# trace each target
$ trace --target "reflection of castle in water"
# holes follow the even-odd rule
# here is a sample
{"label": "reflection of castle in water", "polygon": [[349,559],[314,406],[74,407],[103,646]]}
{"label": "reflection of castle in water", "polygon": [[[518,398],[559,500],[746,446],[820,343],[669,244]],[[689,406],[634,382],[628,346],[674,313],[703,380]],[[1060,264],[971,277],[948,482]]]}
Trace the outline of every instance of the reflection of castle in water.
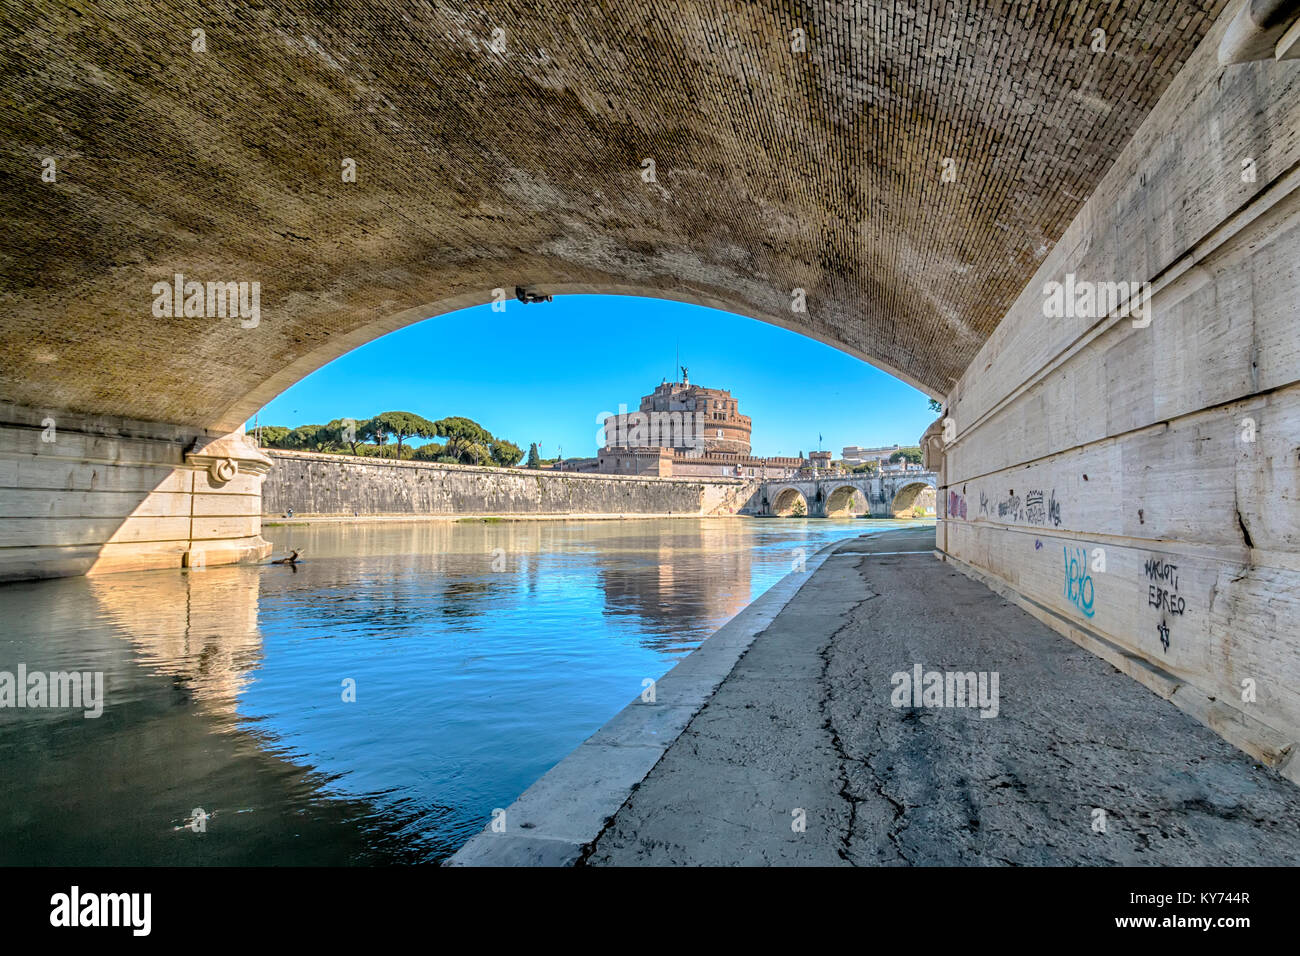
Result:
{"label": "reflection of castle in water", "polygon": [[634,617],[651,634],[646,645],[661,651],[678,644],[698,644],[700,631],[707,632],[742,610],[750,602],[753,537],[746,528],[724,522],[718,526],[683,525],[665,530],[654,547],[624,552],[621,563],[601,567],[596,574],[604,596],[606,615]]}
{"label": "reflection of castle in water", "polygon": [[228,566],[177,574],[140,574],[88,579],[89,588],[105,617],[120,629],[144,666],[171,679],[175,692],[207,714],[234,717],[241,692],[263,660],[263,626],[277,632],[309,607],[312,640],[345,640],[360,631],[382,628],[384,641],[420,637],[440,628],[489,633],[501,627],[500,609],[540,592],[557,601],[554,571],[573,569],[575,586],[599,585],[604,614],[626,619],[641,633],[644,646],[659,650],[690,646],[750,603],[754,540],[748,526],[734,522],[657,521],[652,528],[618,522],[585,525],[580,542],[565,522],[458,523],[440,522],[286,528],[280,548],[305,548],[299,569]]}

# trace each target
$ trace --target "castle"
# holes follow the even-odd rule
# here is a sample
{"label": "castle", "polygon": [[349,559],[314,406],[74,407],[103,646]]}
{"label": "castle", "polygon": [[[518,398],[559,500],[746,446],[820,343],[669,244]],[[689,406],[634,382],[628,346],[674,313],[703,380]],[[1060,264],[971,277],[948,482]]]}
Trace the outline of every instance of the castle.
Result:
{"label": "castle", "polygon": [[641,400],[638,412],[622,411],[604,419],[604,447],[599,451],[595,470],[609,474],[706,477],[741,477],[774,478],[791,477],[809,466],[808,460],[792,457],[757,458],[751,455],[751,418],[739,413],[738,404],[729,391],[690,384],[687,368],[683,367],[681,382],[663,382]]}

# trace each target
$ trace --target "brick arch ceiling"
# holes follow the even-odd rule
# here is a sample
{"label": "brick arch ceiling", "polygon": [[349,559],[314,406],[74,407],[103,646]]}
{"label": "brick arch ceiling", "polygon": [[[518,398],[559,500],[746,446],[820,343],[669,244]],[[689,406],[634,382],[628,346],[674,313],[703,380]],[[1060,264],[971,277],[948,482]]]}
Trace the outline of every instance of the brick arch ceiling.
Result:
{"label": "brick arch ceiling", "polygon": [[[546,291],[616,290],[702,302],[787,326],[860,356],[937,395],[949,389],[1221,9],[1223,2],[835,3],[548,0],[455,4],[416,0],[204,4],[110,0],[70,7],[40,0],[7,7],[0,46],[1,232],[0,401],[209,427],[234,425],[299,376],[385,331],[531,281]],[[261,324],[248,330],[230,318],[154,318],[152,285],[179,272],[191,280],[260,282]],[[471,328],[452,328],[467,351],[503,347]],[[56,182],[41,181],[43,158],[56,159]],[[356,160],[357,182],[343,182],[342,159]],[[804,289],[807,312],[791,311],[793,289]],[[203,29],[206,52],[193,51],[193,29]],[[1094,51],[1095,29],[1106,30],[1106,52]],[[644,181],[643,160],[654,159],[655,182]],[[948,157],[957,179],[942,181]]]}

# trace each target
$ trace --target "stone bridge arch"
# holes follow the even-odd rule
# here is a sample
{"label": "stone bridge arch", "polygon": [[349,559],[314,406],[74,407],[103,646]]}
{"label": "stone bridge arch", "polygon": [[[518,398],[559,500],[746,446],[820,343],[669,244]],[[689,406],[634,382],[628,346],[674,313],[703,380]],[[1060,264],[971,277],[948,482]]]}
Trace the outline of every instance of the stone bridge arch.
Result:
{"label": "stone bridge arch", "polygon": [[857,483],[846,482],[838,484],[824,482],[823,487],[831,489],[826,495],[823,507],[823,516],[828,517],[852,517],[868,512],[870,508],[869,489],[865,489]]}
{"label": "stone bridge arch", "polygon": [[792,485],[786,485],[776,489],[769,495],[769,510],[772,515],[785,517],[797,516],[801,509],[803,516],[811,516],[810,501],[801,489]]}
{"label": "stone bridge arch", "polygon": [[915,507],[928,505],[929,510],[935,510],[937,505],[937,492],[935,482],[932,478],[928,480],[919,479],[896,484],[890,501],[890,511],[893,517],[909,516]]}
{"label": "stone bridge arch", "polygon": [[[58,110],[14,110],[4,130],[13,156],[50,143],[57,176],[11,174],[1,201],[6,259],[17,264],[0,324],[1,402],[229,432],[282,390],[338,356],[403,325],[488,301],[546,312],[514,301],[515,286],[535,284],[542,294],[601,292],[673,298],[737,312],[825,341],[938,397],[957,380],[1038,267],[997,219],[1006,197],[982,184],[1015,182],[1021,218],[1014,233],[1053,242],[1209,26],[1200,4],[1173,0],[1162,9],[1125,11],[1134,35],[1145,37],[1127,83],[1098,94],[1105,106],[1083,136],[1059,114],[1060,84],[1074,81],[1075,64],[1050,58],[1021,110],[1005,110],[1004,64],[980,59],[932,105],[934,123],[908,123],[918,106],[906,98],[862,106],[839,80],[866,70],[910,76],[929,67],[904,32],[890,32],[867,61],[855,45],[827,44],[827,70],[792,70],[788,45],[771,41],[794,26],[787,4],[724,0],[716,10],[685,15],[669,0],[601,7],[551,0],[528,5],[485,0],[470,14],[429,4],[402,18],[400,43],[378,29],[392,0],[342,0],[318,11],[276,0],[231,0],[237,34],[215,23],[207,31],[221,62],[161,37],[147,10],[131,0],[100,0],[93,29],[73,35],[55,15],[32,23],[14,44],[18,62],[83,64],[81,69],[7,70],[0,83],[6,102],[59,102]],[[935,128],[960,129],[978,116],[985,146],[965,164],[959,189],[971,205],[959,231],[933,228],[951,215],[952,190],[934,189],[929,161],[867,172],[853,203],[877,195],[887,250],[931,249],[930,261],[969,263],[963,283],[937,282],[937,271],[894,268],[861,237],[861,209],[844,207],[843,164],[863,149],[862,128],[838,120],[865,108],[894,156],[930,157]],[[1024,50],[1050,48],[1072,2],[1051,0],[1035,14],[974,3],[959,16],[975,35],[1021,36]],[[260,283],[260,319],[190,314],[185,283]],[[805,189],[789,190],[791,156],[771,150],[773,122],[786,142],[803,143]],[[179,129],[212,146],[201,160],[163,149]],[[186,304],[180,316],[150,313],[177,274]],[[838,35],[833,9],[806,12],[808,35]],[[719,57],[690,56],[715,30],[736,48]],[[1075,155],[1067,174],[1043,177],[1040,156]],[[739,101],[732,95],[741,63],[762,94]],[[810,248],[837,249],[833,268],[808,272]],[[624,49],[613,83],[600,48]],[[630,153],[623,125],[640,130],[645,145]],[[826,222],[830,233],[812,238],[799,223]],[[792,288],[815,306],[791,311]],[[888,4],[864,5],[887,24]],[[105,114],[104,89],[122,106]],[[124,47],[120,35],[149,38]]]}
{"label": "stone bridge arch", "polygon": [[[1203,718],[1205,698],[1230,709],[1238,676],[1221,661],[1277,659],[1273,633],[1294,633],[1294,602],[1280,619],[1272,600],[1300,592],[1296,524],[1277,496],[1294,485],[1293,423],[1300,419],[1294,302],[1300,201],[1294,2],[1112,3],[1110,52],[1089,55],[1074,0],[1021,4],[917,4],[936,36],[1014,37],[1015,52],[938,59],[884,0],[859,3],[872,43],[846,43],[841,5],[754,2],[584,4],[563,0],[445,5],[349,0],[317,5],[233,0],[205,27],[214,52],[195,56],[184,33],[135,0],[97,0],[74,19],[63,11],[25,20],[0,83],[4,103],[0,253],[0,578],[231,561],[260,554],[260,475],[271,463],[236,435],[251,412],[314,369],[388,331],[469,305],[500,301],[547,325],[548,306],[513,301],[516,285],[547,295],[612,292],[678,299],[749,315],[833,345],[945,400],[940,439],[925,441],[927,464],[941,470],[947,496],[936,543],[954,561],[1004,581],[1076,639],[1069,582],[1048,574],[1033,537],[983,514],[985,499],[1037,525],[1056,499],[1081,547],[1104,540],[1113,560],[1136,573],[1156,551],[1187,568],[1182,584],[1201,605],[1232,608],[1231,628],[1204,612],[1175,621],[1173,653],[1133,574],[1098,581],[1095,646],[1113,646],[1189,683],[1178,704]],[[1297,654],[1261,674],[1260,705],[1215,719],[1259,740],[1257,754],[1300,736]],[[1155,286],[1162,316],[1151,331],[1150,293],[1043,322],[1047,308],[1076,274],[1085,284]],[[1205,446],[1175,482],[1086,481],[1103,460],[1183,462],[1187,448]],[[213,312],[213,285],[258,287],[258,316]],[[448,325],[448,337],[493,346],[491,314],[476,327]],[[918,78],[893,97],[859,95],[892,77]],[[788,36],[797,27],[809,39],[805,59],[792,59]],[[872,485],[885,510],[908,485]],[[1239,304],[1228,323],[1204,302]],[[158,309],[174,277],[182,301]],[[1072,95],[1086,60],[1088,95]],[[1252,437],[1237,446],[1240,407]]]}

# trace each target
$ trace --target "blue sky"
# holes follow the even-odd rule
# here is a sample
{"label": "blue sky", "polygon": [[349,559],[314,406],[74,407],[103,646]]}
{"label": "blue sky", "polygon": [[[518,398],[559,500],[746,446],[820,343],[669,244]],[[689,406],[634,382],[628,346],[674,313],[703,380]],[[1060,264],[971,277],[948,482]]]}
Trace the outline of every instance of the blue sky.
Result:
{"label": "blue sky", "polygon": [[351,416],[359,421],[383,411],[407,410],[432,419],[462,415],[524,448],[539,441],[543,456],[587,457],[596,453],[599,413],[616,413],[621,402],[631,409],[666,376],[672,378],[676,347],[693,383],[730,390],[752,422],[754,455],[793,455],[822,447],[838,455],[843,445],[914,445],[934,417],[924,393],[834,348],[766,323],[709,308],[649,298],[594,296],[557,296],[553,302],[527,305],[511,300],[502,314],[485,305],[433,318],[382,337],[335,360],[276,397],[260,413],[261,424],[295,426]]}

